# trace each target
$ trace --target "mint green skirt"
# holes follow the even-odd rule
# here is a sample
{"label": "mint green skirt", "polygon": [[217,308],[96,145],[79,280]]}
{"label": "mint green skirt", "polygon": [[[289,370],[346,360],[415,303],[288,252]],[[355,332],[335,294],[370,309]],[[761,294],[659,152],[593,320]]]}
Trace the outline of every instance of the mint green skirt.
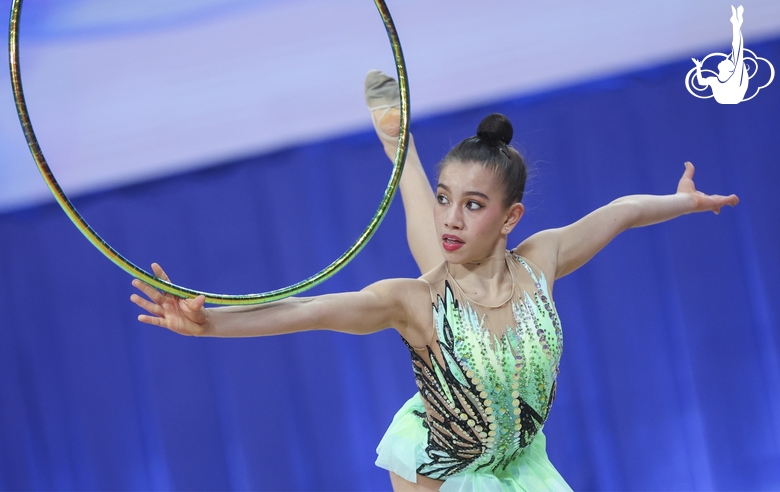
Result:
{"label": "mint green skirt", "polygon": [[[572,491],[550,462],[546,452],[546,439],[541,430],[522,454],[504,470],[497,472],[486,470],[475,472],[466,471],[449,477],[440,488],[441,492],[470,491],[476,492],[511,491]],[[428,431],[422,424],[423,420],[413,412],[426,412],[420,394],[415,394],[397,413],[377,448],[378,457],[376,461],[376,465],[394,473],[407,480],[416,483],[418,466],[429,460],[425,450],[427,445]]]}

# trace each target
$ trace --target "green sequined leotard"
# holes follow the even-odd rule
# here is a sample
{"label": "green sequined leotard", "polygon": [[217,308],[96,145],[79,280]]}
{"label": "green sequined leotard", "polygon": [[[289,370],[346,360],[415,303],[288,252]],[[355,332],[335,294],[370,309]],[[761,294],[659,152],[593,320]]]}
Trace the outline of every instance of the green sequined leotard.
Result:
{"label": "green sequined leotard", "polygon": [[[556,380],[562,349],[562,333],[560,323],[543,273],[536,274],[527,261],[513,252],[507,252],[507,264],[513,280],[513,295],[501,306],[483,306],[469,299],[450,275],[446,263],[423,277],[431,287],[435,333],[427,347],[417,348],[408,345],[419,392],[398,413],[379,446],[377,464],[411,481],[415,481],[417,473],[461,488],[466,482],[469,489],[499,487],[510,490],[569,489],[547,459],[541,431],[555,396]],[[533,292],[526,292],[517,285],[520,275],[530,276],[534,286]]]}

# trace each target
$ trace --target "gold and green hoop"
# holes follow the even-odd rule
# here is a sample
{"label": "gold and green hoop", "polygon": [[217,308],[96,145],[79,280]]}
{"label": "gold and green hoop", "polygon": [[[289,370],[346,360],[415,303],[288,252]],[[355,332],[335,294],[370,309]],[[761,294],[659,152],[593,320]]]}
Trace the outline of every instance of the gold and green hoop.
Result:
{"label": "gold and green hoop", "polygon": [[71,220],[90,242],[110,260],[131,275],[165,292],[181,297],[189,298],[204,294],[207,302],[214,304],[234,305],[258,304],[281,299],[307,290],[330,278],[351,261],[373,235],[384,217],[399,185],[407,151],[409,131],[409,95],[407,73],[401,46],[392,18],[384,0],[373,0],[384,23],[393,52],[400,89],[400,134],[392,173],[379,207],[370,222],[350,248],[329,265],[314,275],[290,286],[262,293],[239,295],[218,294],[198,291],[164,281],[132,263],[112,247],[95,232],[79,213],[60,187],[47,163],[36,138],[26,105],[22,87],[19,58],[19,28],[22,0],[13,0],[9,30],[9,49],[10,71],[15,103],[25,137],[39,171],[56,200]]}

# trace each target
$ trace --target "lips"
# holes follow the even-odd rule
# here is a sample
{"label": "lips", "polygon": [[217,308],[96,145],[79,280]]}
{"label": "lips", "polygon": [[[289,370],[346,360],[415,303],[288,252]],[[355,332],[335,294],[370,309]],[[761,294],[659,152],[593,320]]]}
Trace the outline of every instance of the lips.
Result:
{"label": "lips", "polygon": [[453,235],[445,234],[442,237],[442,243],[445,250],[450,251],[454,251],[460,248],[465,244],[464,241],[457,236]]}

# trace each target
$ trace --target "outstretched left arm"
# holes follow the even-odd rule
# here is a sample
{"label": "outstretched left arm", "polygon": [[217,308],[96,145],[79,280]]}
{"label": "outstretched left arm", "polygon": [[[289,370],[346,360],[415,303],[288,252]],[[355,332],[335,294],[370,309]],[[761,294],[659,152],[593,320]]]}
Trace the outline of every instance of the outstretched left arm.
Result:
{"label": "outstretched left arm", "polygon": [[645,226],[666,221],[685,214],[710,210],[717,214],[724,205],[735,206],[739,201],[736,195],[723,196],[719,195],[707,195],[696,190],[693,180],[694,166],[689,162],[685,162],[686,169],[678,184],[677,192],[672,195],[633,195],[620,198],[598,209],[572,224],[561,228],[542,231],[530,237],[518,246],[517,251],[521,255],[529,258],[537,264],[549,278],[557,279],[570,273],[583,265],[620,233],[630,228]]}

